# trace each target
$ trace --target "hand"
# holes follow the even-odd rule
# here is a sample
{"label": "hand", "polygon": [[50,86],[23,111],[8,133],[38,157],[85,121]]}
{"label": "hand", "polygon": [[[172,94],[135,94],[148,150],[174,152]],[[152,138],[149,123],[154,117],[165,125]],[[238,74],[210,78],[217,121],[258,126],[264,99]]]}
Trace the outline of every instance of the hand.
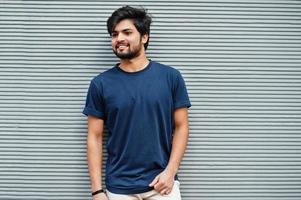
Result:
{"label": "hand", "polygon": [[93,200],[108,200],[108,198],[106,194],[104,193],[101,193],[97,194],[93,196]]}
{"label": "hand", "polygon": [[174,174],[169,171],[166,168],[165,170],[155,177],[155,179],[151,182],[149,186],[151,187],[155,187],[153,188],[162,195],[166,195],[170,193],[172,190],[174,182]]}

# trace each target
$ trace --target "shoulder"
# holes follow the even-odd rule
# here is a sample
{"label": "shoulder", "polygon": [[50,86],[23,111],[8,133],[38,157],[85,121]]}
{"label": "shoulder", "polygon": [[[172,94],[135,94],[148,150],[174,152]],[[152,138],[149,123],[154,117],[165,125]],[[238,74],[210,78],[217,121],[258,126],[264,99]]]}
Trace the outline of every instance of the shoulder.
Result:
{"label": "shoulder", "polygon": [[166,73],[171,76],[176,76],[180,75],[180,71],[177,69],[171,66],[164,64],[154,61],[153,60],[153,65],[155,65],[155,66],[160,72],[165,73]]}
{"label": "shoulder", "polygon": [[167,85],[174,90],[178,84],[179,82],[182,78],[182,76],[179,70],[171,66],[167,65],[157,62],[153,62],[155,68],[157,72],[156,72],[162,79],[160,80],[165,80],[167,81]]}
{"label": "shoulder", "polygon": [[98,85],[102,84],[105,80],[115,74],[115,67],[113,67],[111,68],[106,70],[100,73],[94,77],[92,78],[91,82],[92,82],[97,85]]}

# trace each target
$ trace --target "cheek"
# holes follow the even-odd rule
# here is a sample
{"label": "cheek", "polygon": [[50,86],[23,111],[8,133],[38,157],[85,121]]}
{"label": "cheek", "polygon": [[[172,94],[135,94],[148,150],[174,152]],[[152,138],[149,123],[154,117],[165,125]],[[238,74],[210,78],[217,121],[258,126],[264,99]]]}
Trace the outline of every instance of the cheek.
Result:
{"label": "cheek", "polygon": [[113,48],[116,44],[116,40],[115,39],[111,39],[111,45]]}
{"label": "cheek", "polygon": [[139,39],[135,38],[133,38],[133,39],[129,41],[131,45],[132,44],[134,46],[139,46],[141,41]]}
{"label": "cheek", "polygon": [[116,45],[114,42],[111,42],[111,46],[114,50]]}

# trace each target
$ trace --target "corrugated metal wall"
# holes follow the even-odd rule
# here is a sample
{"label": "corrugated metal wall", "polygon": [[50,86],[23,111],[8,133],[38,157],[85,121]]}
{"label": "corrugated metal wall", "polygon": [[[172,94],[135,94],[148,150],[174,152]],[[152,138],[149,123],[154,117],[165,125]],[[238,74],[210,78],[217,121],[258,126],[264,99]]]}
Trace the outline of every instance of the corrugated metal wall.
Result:
{"label": "corrugated metal wall", "polygon": [[190,110],[190,142],[180,170],[181,188],[184,200],[301,200],[301,46],[301,1],[285,0],[266,0],[162,1],[156,0],[132,1],[31,1],[0,0],[0,169],[0,200],[17,199],[54,199],[89,199],[90,192],[86,161],[85,141],[86,137],[86,118],[81,114],[88,85],[91,78],[100,72],[113,66],[116,61],[115,56],[111,53],[110,42],[105,26],[105,21],[112,11],[122,5],[144,5],[152,14],[154,18],[148,55],[153,59],[173,66],[181,71],[185,79],[193,105]]}

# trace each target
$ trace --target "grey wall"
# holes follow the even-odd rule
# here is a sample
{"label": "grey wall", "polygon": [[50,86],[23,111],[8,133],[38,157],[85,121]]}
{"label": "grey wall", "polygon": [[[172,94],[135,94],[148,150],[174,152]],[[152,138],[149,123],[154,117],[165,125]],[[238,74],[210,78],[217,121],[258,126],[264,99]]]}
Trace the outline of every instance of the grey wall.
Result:
{"label": "grey wall", "polygon": [[193,107],[189,110],[190,124],[190,142],[179,172],[183,200],[301,200],[301,53],[301,1],[285,0],[268,0],[162,1],[30,1],[0,0],[0,196],[0,200],[17,199],[54,199],[89,199],[90,194],[89,181],[86,164],[86,118],[81,114],[89,81],[92,77],[114,65],[117,60],[111,52],[110,41],[105,26],[105,21],[112,11],[124,4],[135,5],[144,5],[152,13],[154,22],[152,26],[151,38],[148,54],[150,58],[172,66],[180,70],[186,82]]}

